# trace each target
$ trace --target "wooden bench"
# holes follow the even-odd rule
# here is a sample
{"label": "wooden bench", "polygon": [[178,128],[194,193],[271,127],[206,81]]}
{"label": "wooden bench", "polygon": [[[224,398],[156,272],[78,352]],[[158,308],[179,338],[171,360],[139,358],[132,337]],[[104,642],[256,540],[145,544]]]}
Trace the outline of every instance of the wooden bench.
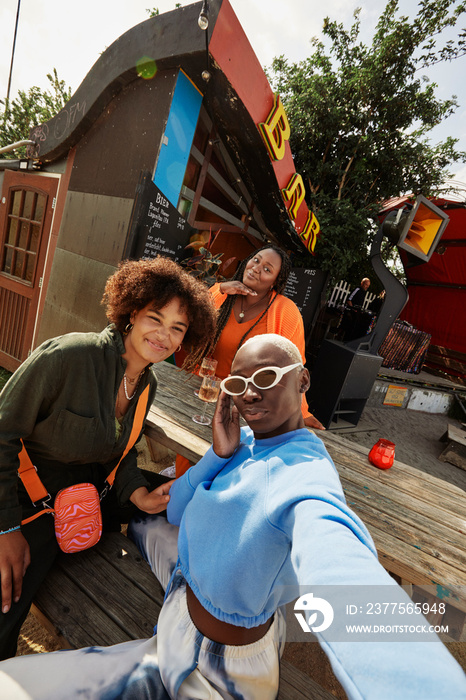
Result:
{"label": "wooden bench", "polygon": [[448,444],[439,456],[439,460],[450,463],[466,471],[466,429],[461,430],[452,424],[448,424],[447,430],[439,440]]}
{"label": "wooden bench", "polygon": [[[57,562],[36,596],[33,612],[42,624],[52,633],[58,636],[63,648],[78,648],[91,645],[106,646],[134,639],[151,637],[163,600],[163,590],[135,545],[121,533],[110,533],[104,535],[98,545],[87,551],[70,555],[60,555]],[[277,700],[335,700],[335,696],[323,688],[301,671],[284,660],[281,665],[280,687]]]}

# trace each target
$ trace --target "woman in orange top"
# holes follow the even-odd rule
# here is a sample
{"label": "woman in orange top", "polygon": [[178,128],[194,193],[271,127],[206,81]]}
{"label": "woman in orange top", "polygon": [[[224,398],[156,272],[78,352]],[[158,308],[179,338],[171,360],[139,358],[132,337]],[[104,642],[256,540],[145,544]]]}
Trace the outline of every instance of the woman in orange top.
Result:
{"label": "woman in orange top", "polygon": [[[186,371],[196,371],[205,356],[210,356],[218,361],[216,375],[223,379],[229,375],[232,362],[237,351],[247,338],[266,333],[276,333],[289,339],[298,347],[304,365],[306,361],[304,329],[301,313],[293,301],[283,295],[287,280],[291,270],[291,262],[289,256],[277,246],[269,244],[254,252],[242,262],[231,280],[215,284],[210,290],[216,307],[219,311],[215,336],[196,354],[191,355],[189,363],[182,364]],[[314,429],[324,429],[323,425],[309,412],[304,393],[302,403],[302,412],[306,425]],[[181,475],[191,466],[187,459],[177,455],[176,464],[176,477]]]}

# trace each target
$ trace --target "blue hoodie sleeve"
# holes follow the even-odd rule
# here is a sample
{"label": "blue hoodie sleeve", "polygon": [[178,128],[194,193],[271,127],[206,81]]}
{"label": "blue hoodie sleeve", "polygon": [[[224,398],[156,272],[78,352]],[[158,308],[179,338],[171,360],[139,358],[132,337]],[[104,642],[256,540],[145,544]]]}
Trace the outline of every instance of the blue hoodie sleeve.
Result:
{"label": "blue hoodie sleeve", "polygon": [[[338,489],[331,486],[331,472],[327,470],[327,489],[315,487],[313,497],[297,501],[294,507],[290,507],[282,524],[287,530],[291,543],[291,558],[302,592],[313,591],[318,597],[328,595],[333,601],[338,600],[341,608],[335,607],[335,617],[329,628],[316,634],[318,640],[329,659],[335,674],[351,700],[419,700],[436,700],[441,697],[466,698],[466,678],[463,671],[438,637],[432,633],[421,641],[413,636],[412,641],[400,631],[395,641],[374,631],[373,640],[358,643],[345,632],[347,619],[343,613],[348,592],[360,587],[359,599],[388,600],[404,613],[387,618],[389,625],[411,630],[430,625],[418,611],[409,612],[413,605],[412,601],[378,561],[373,542],[366,527],[339,496]],[[319,473],[324,474],[326,464],[322,462],[322,468],[313,476],[317,483]],[[361,618],[365,621],[381,623],[381,618]],[[418,668],[422,658],[422,673]]]}
{"label": "blue hoodie sleeve", "polygon": [[201,483],[206,483],[210,484],[216,476],[228,462],[231,457],[227,459],[221,458],[217,456],[211,446],[202,459],[194,466],[187,470],[184,475],[175,480],[170,490],[170,500],[167,507],[167,518],[169,522],[178,526],[180,525],[182,516],[187,505],[193,496],[196,489]]}

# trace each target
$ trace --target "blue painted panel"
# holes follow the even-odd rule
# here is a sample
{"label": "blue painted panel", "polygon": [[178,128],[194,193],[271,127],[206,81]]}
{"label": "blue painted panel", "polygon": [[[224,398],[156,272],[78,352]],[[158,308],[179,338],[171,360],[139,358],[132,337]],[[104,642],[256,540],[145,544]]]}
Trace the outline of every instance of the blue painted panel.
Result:
{"label": "blue painted panel", "polygon": [[164,141],[161,147],[153,182],[163,193],[173,206],[177,207],[189,155],[202,101],[202,95],[181,69],[178,75],[166,128]]}

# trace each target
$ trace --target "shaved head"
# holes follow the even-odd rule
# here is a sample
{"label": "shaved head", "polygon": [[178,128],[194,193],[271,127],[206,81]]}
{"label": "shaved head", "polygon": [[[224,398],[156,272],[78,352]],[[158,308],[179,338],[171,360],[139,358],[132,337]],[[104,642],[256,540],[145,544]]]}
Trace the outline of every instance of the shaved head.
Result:
{"label": "shaved head", "polygon": [[301,355],[296,345],[288,339],[280,335],[271,333],[269,334],[263,334],[247,339],[238,352],[239,352],[244,348],[252,346],[254,343],[259,344],[265,342],[274,346],[282,350],[291,361],[291,363],[303,362]]}

